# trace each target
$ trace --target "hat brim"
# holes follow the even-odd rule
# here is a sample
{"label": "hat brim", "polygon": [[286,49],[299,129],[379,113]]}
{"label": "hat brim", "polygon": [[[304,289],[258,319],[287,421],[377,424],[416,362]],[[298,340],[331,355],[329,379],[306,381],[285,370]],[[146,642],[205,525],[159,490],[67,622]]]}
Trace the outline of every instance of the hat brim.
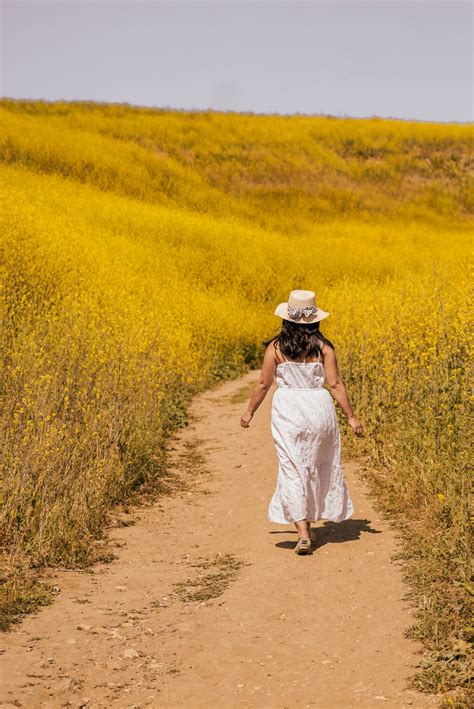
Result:
{"label": "hat brim", "polygon": [[322,320],[331,314],[318,308],[317,312],[315,314],[308,316],[303,315],[300,319],[296,320],[292,319],[288,314],[288,303],[287,302],[283,303],[280,303],[275,310],[274,314],[286,320],[300,324],[309,324],[321,321]]}

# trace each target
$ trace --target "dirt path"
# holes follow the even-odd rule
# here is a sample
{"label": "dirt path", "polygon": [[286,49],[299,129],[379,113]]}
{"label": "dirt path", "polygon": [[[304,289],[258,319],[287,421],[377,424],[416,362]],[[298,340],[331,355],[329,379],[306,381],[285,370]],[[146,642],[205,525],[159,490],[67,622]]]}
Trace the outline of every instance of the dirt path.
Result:
{"label": "dirt path", "polygon": [[[265,516],[276,477],[276,459],[269,426],[271,395],[267,397],[248,430],[240,429],[241,401],[257,374],[253,372],[196,399],[191,410],[197,419],[179,434],[173,452],[196,484],[135,513],[136,525],[112,529],[111,537],[119,558],[111,564],[97,566],[93,572],[57,572],[53,578],[60,590],[57,601],[0,638],[2,671],[1,707],[200,707],[349,708],[438,706],[435,699],[405,689],[405,680],[419,659],[418,646],[402,636],[412,617],[402,598],[405,589],[398,564],[390,559],[396,548],[394,533],[374,510],[350,463],[345,464],[345,476],[356,507],[354,518],[339,525],[318,522],[319,546],[311,557],[299,557],[292,552],[296,536],[291,528],[268,523]],[[207,474],[198,457],[204,452]],[[195,592],[199,600],[184,600]]]}

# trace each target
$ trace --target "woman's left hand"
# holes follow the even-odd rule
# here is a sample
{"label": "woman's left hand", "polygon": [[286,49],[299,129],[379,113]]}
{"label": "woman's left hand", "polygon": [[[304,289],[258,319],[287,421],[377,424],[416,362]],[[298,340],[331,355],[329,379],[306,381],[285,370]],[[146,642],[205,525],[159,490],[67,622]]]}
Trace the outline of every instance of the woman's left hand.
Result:
{"label": "woman's left hand", "polygon": [[241,416],[240,422],[241,426],[245,428],[249,427],[249,424],[253,417],[253,413],[247,412]]}

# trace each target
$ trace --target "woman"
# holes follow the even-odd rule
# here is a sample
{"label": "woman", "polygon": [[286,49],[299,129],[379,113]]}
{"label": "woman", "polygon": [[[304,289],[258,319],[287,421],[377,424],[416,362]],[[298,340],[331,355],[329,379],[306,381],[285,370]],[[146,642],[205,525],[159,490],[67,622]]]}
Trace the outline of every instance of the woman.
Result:
{"label": "woman", "polygon": [[342,409],[355,433],[360,436],[363,429],[352,409],[345,386],[339,374],[333,344],[319,331],[319,324],[329,313],[317,308],[314,291],[293,290],[287,303],[281,303],[274,312],[283,320],[280,334],[267,342],[261,374],[253,390],[246,413],[241,417],[241,426],[247,428],[256,410],[263,401],[275,378],[278,387],[273,397],[271,427],[279,464],[276,488],[268,508],[268,520],[282,524],[295,523],[298,535],[298,541],[295,548],[297,554],[311,554],[311,542],[314,538],[310,525],[320,519],[340,522],[350,517],[355,511],[345,483],[341,461],[341,446],[340,431],[332,398],[324,383],[328,384],[332,394]]}

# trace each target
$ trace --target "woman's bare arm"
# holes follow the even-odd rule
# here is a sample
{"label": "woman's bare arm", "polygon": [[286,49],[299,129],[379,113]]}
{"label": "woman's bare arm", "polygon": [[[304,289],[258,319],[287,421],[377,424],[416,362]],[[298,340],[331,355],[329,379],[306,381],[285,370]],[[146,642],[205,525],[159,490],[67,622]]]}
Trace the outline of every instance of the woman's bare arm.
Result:
{"label": "woman's bare arm", "polygon": [[277,360],[273,343],[272,341],[267,347],[264,356],[263,364],[258,381],[256,382],[249,401],[246,413],[241,418],[241,427],[248,427],[249,423],[257,409],[263,401],[272,384],[275,374]]}
{"label": "woman's bare arm", "polygon": [[362,433],[362,426],[354,414],[345,385],[339,373],[338,369],[336,356],[334,351],[330,346],[323,345],[324,368],[327,382],[330,388],[332,394],[342,409],[355,433]]}

